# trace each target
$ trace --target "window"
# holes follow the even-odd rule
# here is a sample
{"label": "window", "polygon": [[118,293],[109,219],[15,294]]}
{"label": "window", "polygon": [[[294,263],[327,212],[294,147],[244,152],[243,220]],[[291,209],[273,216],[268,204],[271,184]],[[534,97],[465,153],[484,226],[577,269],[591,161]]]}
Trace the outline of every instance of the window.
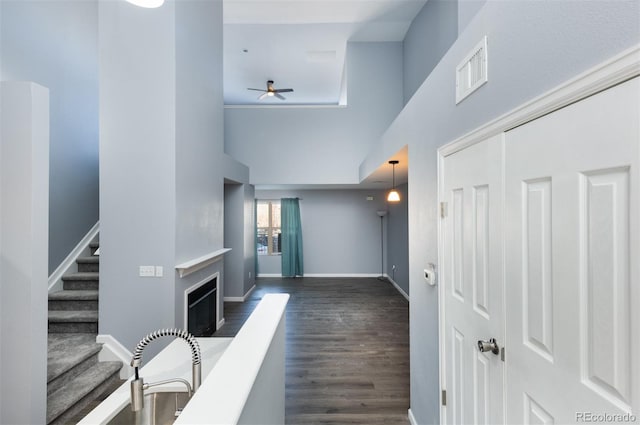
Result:
{"label": "window", "polygon": [[258,255],[279,255],[281,252],[281,229],[280,204],[280,200],[257,200],[257,233]]}

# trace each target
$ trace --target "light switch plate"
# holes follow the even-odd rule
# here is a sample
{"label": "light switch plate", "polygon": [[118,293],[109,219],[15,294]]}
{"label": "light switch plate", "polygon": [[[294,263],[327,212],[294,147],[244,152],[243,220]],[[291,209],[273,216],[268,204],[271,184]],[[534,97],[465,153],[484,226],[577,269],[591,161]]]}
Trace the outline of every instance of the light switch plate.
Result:
{"label": "light switch plate", "polygon": [[155,276],[158,277],[163,277],[163,266],[155,266]]}
{"label": "light switch plate", "polygon": [[142,277],[154,277],[155,275],[155,267],[153,266],[139,266],[139,276]]}

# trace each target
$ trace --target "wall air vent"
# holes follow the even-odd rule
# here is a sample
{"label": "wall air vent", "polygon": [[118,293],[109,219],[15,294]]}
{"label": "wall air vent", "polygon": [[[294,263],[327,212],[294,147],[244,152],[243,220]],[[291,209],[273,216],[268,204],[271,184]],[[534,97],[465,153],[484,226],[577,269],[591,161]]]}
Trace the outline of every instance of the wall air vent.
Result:
{"label": "wall air vent", "polygon": [[486,35],[474,48],[456,68],[456,105],[481,86],[488,81],[487,40]]}

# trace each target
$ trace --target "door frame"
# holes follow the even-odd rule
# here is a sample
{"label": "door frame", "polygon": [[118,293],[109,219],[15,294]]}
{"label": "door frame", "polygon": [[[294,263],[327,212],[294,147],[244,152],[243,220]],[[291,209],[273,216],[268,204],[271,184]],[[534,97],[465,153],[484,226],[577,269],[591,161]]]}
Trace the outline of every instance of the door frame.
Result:
{"label": "door frame", "polygon": [[[443,189],[444,165],[444,158],[468,147],[499,135],[519,126],[640,75],[640,43],[616,55],[539,96],[484,124],[464,135],[438,148],[437,153],[437,193],[438,217],[437,228],[438,250],[438,265],[444,264],[443,254],[444,232],[440,207],[446,199]],[[442,395],[446,388],[445,329],[445,310],[444,303],[445,289],[438,283],[439,361],[440,423],[446,423],[446,409],[442,402]],[[632,321],[640,322],[640,311],[632,311]],[[502,344],[508,348],[508,340]],[[506,381],[507,370],[505,369],[504,377]],[[503,278],[503,290],[506,289]],[[503,404],[506,410],[506,399]],[[502,397],[506,397],[505,390]]]}

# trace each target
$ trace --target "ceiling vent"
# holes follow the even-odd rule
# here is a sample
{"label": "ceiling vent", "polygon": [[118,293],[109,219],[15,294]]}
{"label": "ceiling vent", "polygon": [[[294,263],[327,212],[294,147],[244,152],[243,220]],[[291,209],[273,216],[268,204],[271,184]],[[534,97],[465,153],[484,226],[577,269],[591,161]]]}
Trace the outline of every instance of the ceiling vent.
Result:
{"label": "ceiling vent", "polygon": [[487,71],[488,67],[487,56],[487,37],[485,36],[456,68],[456,105],[485,83],[488,79]]}

